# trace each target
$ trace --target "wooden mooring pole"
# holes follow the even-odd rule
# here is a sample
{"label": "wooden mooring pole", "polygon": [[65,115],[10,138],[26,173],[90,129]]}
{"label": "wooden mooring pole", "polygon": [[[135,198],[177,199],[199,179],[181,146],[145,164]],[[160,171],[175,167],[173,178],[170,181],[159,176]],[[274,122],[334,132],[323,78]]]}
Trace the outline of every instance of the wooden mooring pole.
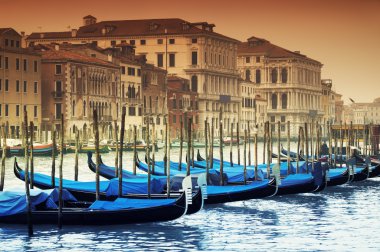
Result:
{"label": "wooden mooring pole", "polygon": [[120,139],[119,161],[118,174],[118,179],[119,177],[118,184],[118,196],[121,197],[122,197],[123,192],[122,187],[122,179],[123,181],[122,174],[123,174],[122,169],[123,169],[122,165],[123,151],[124,142],[125,124],[126,109],[123,105],[122,110],[122,118],[121,122]]}
{"label": "wooden mooring pole", "polygon": [[34,147],[33,149],[34,133],[34,125],[32,121],[30,123],[30,157],[30,176],[31,174],[30,181],[30,188],[33,189],[34,189],[34,162],[33,153]]}
{"label": "wooden mooring pole", "polygon": [[[63,194],[62,189],[63,191],[63,152],[61,148],[60,157],[59,174],[59,195],[58,204],[59,202],[58,209],[58,228],[61,229],[62,229],[62,220],[63,214],[62,210],[63,206],[63,202],[62,198]],[[62,149],[64,142],[64,116],[65,115],[61,114],[61,135],[61,147]]]}
{"label": "wooden mooring pole", "polygon": [[33,236],[32,212],[31,199],[30,195],[29,180],[29,162],[28,141],[28,125],[27,112],[28,111],[24,110],[24,122],[23,124],[24,128],[24,132],[23,136],[25,145],[25,171],[24,175],[26,196],[27,204],[27,216],[28,234],[29,236]]}

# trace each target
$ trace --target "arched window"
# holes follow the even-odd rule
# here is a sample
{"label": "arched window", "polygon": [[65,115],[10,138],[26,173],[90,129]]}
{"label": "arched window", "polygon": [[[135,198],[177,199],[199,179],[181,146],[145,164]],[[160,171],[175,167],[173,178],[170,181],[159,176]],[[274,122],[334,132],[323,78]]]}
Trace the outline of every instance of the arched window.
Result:
{"label": "arched window", "polygon": [[249,69],[247,69],[245,73],[246,81],[251,81],[251,73]]}
{"label": "arched window", "polygon": [[272,94],[272,109],[277,109],[277,95],[276,94]]}
{"label": "arched window", "polygon": [[271,73],[272,83],[277,83],[277,77],[278,73],[276,68],[273,68]]}
{"label": "arched window", "polygon": [[260,69],[256,69],[256,83],[261,83],[261,73]]}
{"label": "arched window", "polygon": [[286,68],[282,68],[281,73],[282,84],[283,83],[287,83],[288,76],[288,72]]}
{"label": "arched window", "polygon": [[196,92],[197,92],[198,88],[197,89],[198,84],[198,80],[197,75],[196,77],[195,75],[191,77],[191,91]]}
{"label": "arched window", "polygon": [[287,94],[282,94],[281,98],[282,104],[282,109],[286,109],[287,107]]}

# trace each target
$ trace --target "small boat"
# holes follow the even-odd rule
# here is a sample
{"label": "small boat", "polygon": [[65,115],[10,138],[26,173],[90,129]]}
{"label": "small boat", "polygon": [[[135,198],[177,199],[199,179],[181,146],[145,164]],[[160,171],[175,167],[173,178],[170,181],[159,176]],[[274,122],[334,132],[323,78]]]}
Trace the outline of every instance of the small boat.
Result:
{"label": "small boat", "polygon": [[[326,186],[326,168],[319,162],[315,164],[315,169],[313,174],[309,173],[288,174],[288,168],[286,162],[282,162],[280,165],[280,171],[281,181],[278,186],[278,190],[276,195],[280,195],[300,193],[313,192],[318,192],[323,190]],[[243,171],[243,166],[237,164],[233,164],[233,166],[230,166],[230,162],[224,161],[223,164],[223,170],[231,169],[240,170],[241,174]],[[258,170],[264,178],[267,178],[267,164],[262,164],[258,166]],[[203,158],[199,155],[197,155],[197,159],[202,161],[195,162],[195,164],[205,167],[205,162]],[[218,169],[220,166],[220,160],[216,159],[213,159],[214,165],[214,169]],[[247,171],[254,171],[254,166],[248,166]],[[271,164],[270,167],[271,175],[273,172],[273,167],[277,164]],[[306,165],[305,162],[300,166]]]}
{"label": "small boat", "polygon": [[[266,179],[254,181],[249,181],[244,185],[243,183],[237,184],[227,184],[228,176],[224,174],[226,180],[224,185],[218,185],[219,179],[213,181],[213,183],[207,185],[207,198],[204,203],[209,204],[222,203],[236,201],[261,198],[274,196],[277,192],[277,186],[276,179],[272,178],[269,180]],[[183,176],[186,172],[185,164],[181,163],[182,170],[178,172],[178,163],[171,162],[171,173],[175,173],[177,177],[178,176]],[[191,168],[192,176],[196,176],[200,174],[205,174],[205,169],[199,168]],[[147,165],[139,160],[138,159],[137,166],[141,169],[147,171]],[[216,174],[219,176],[219,171],[211,169],[210,171],[210,175]],[[155,166],[155,171],[162,172],[164,168],[159,166]]]}
{"label": "small boat", "polygon": [[[147,145],[144,140],[139,140],[137,141],[136,142],[136,151],[146,151],[147,147]],[[134,143],[124,143],[123,146],[123,151],[134,151]],[[116,145],[114,144],[110,146],[110,148],[112,151],[116,151]],[[149,150],[152,151],[152,145],[150,145]],[[120,144],[119,142],[118,148],[120,149]],[[93,150],[92,152],[94,152]]]}
{"label": "small boat", "polygon": [[[6,146],[5,155],[5,157],[11,157],[10,148],[9,146]],[[3,150],[0,146],[0,158],[1,158],[3,154]]]}
{"label": "small boat", "polygon": [[[76,202],[75,197],[70,196],[66,190],[63,194],[64,206],[62,210],[62,218],[61,220],[63,225],[100,225],[123,224],[149,222],[174,220],[184,215],[187,210],[189,196],[189,189],[191,192],[191,179],[184,179],[183,186],[187,190],[175,199],[140,199],[118,198],[113,201],[103,201],[99,200],[91,203]],[[58,209],[57,204],[58,194],[57,189],[46,191],[31,189],[32,224],[51,224],[56,225],[58,218]],[[25,192],[4,191],[0,193],[0,223],[15,224],[27,224],[27,204]]]}
{"label": "small boat", "polygon": [[[48,144],[34,144],[33,147],[33,156],[50,156],[52,155],[53,145],[52,143]],[[11,146],[10,149],[10,155],[13,156],[24,156],[25,154],[25,149],[23,146],[19,145],[15,146]],[[31,150],[31,148],[29,148],[29,153]],[[55,152],[58,154],[58,151]]]}
{"label": "small boat", "polygon": [[373,178],[379,176],[380,174],[380,161],[376,158],[367,157],[369,158],[367,160],[366,157],[363,156],[355,153],[354,156],[357,165],[362,166],[366,165],[369,166],[369,178]]}
{"label": "small boat", "polygon": [[[204,200],[207,196],[207,188],[201,187],[193,194],[192,203],[189,207],[187,214],[192,214],[200,211],[203,207]],[[100,157],[99,175],[104,177],[108,179],[118,179],[115,175],[115,167],[108,166],[104,164]],[[173,176],[170,182],[171,186],[170,190],[171,194],[175,195],[178,191],[182,189],[182,182],[185,177]],[[136,175],[129,171],[123,169],[122,176],[123,174],[123,179],[140,179],[147,180],[147,174],[136,174]],[[92,160],[92,153],[88,152],[88,166],[91,171],[96,172],[96,164]],[[205,176],[199,177],[192,178],[193,184],[206,184],[206,177]],[[163,176],[151,175],[151,177],[159,180],[166,186],[167,180],[167,176]],[[166,194],[162,194],[162,197],[166,197]]]}

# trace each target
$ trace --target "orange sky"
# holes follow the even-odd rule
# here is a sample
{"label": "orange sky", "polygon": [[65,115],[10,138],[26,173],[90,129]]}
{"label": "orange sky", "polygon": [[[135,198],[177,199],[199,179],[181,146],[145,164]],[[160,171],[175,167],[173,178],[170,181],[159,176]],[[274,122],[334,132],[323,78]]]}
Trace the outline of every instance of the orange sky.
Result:
{"label": "orange sky", "polygon": [[12,27],[19,31],[24,31],[28,34],[34,31],[63,31],[72,28],[76,28],[82,24],[82,17],[89,14],[95,16],[100,20],[140,19],[178,17],[190,21],[207,21],[216,25],[215,31],[240,40],[244,40],[252,35],[264,38],[273,43],[291,50],[299,50],[304,54],[323,63],[322,78],[331,78],[337,92],[342,93],[346,102],[349,97],[358,102],[371,102],[374,98],[379,97],[380,69],[380,0],[250,0],[218,1],[196,0],[191,1],[171,0],[108,0],[104,1],[92,0],[68,0],[64,1],[48,0],[0,0],[0,27]]}

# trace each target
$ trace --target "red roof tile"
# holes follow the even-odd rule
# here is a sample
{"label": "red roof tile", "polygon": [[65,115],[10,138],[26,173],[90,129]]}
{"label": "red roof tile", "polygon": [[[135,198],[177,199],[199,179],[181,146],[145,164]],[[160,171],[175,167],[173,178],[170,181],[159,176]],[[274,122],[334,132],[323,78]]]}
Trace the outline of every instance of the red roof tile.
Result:
{"label": "red roof tile", "polygon": [[311,60],[315,61],[319,63],[319,62],[310,58],[309,58],[305,55],[285,49],[276,45],[272,44],[268,41],[267,40],[255,37],[250,37],[247,42],[241,42],[238,46],[238,55],[242,56],[243,55],[250,54],[265,55],[266,57],[273,58],[299,58]]}
{"label": "red roof tile", "polygon": [[96,58],[87,56],[83,54],[73,53],[75,52],[64,50],[56,50],[53,48],[49,50],[47,50],[41,51],[42,56],[42,60],[57,60],[72,61],[89,64],[94,64],[103,66],[108,67],[119,68],[119,66],[103,60]]}
{"label": "red roof tile", "polygon": [[[80,27],[77,32],[77,38],[98,37],[103,37],[103,34],[106,30],[106,36],[113,37],[134,36],[163,35],[167,34],[171,35],[182,34],[207,34],[238,42],[238,41],[234,39],[209,30],[202,29],[195,26],[202,25],[207,26],[211,28],[215,25],[204,22],[196,23],[191,23],[178,18],[172,18],[170,19],[156,19],[134,20],[126,20],[104,21],[89,25]],[[50,39],[58,38],[71,37],[71,32],[44,32],[44,38],[52,38]],[[40,34],[42,33],[32,33],[27,39],[41,39]]]}

